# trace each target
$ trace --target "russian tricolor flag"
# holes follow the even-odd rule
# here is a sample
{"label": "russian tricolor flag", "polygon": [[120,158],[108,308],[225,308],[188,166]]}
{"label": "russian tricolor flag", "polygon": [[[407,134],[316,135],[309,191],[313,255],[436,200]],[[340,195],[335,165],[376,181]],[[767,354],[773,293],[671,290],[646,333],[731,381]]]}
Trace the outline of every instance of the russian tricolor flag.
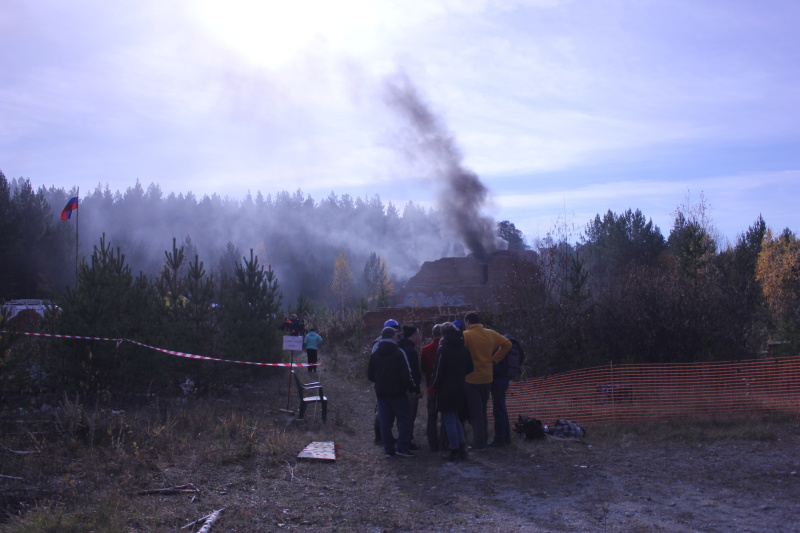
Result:
{"label": "russian tricolor flag", "polygon": [[71,218],[72,211],[78,208],[78,197],[71,198],[62,211],[61,216],[61,220],[66,220]]}

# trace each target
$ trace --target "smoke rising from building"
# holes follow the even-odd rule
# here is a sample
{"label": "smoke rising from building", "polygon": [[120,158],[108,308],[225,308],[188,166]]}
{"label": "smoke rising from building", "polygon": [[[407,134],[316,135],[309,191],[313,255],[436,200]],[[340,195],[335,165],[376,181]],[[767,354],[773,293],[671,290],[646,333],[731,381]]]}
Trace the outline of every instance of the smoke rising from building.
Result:
{"label": "smoke rising from building", "polygon": [[463,156],[452,134],[439,116],[435,115],[421,97],[417,89],[405,74],[401,73],[386,78],[383,88],[385,102],[404,119],[408,125],[402,148],[405,156],[417,164],[422,163],[444,188],[439,193],[438,204],[448,225],[460,238],[469,251],[481,260],[485,260],[502,245],[503,241],[497,237],[494,220],[481,212],[489,200],[489,191],[475,172],[463,166]]}
{"label": "smoke rising from building", "polygon": [[[463,156],[451,132],[421,97],[411,81],[402,74],[379,80],[354,69],[347,70],[354,88],[362,92],[353,96],[365,108],[378,104],[384,112],[389,104],[391,131],[404,133],[391,145],[409,162],[420,164],[426,177],[433,177],[440,188],[437,208],[429,211],[410,201],[404,206],[383,203],[378,194],[356,198],[346,194],[314,198],[300,189],[248,194],[243,201],[216,194],[197,197],[190,192],[164,194],[156,182],[144,187],[140,182],[124,191],[112,192],[107,185],[81,195],[80,257],[89,258],[102,235],[124,254],[133,272],[158,277],[173,239],[187,246],[187,262],[197,254],[209,273],[218,276],[221,270],[229,270],[253,249],[261,264],[273,266],[287,305],[293,303],[299,294],[318,302],[325,299],[336,259],[341,251],[346,251],[357,283],[372,252],[386,261],[395,286],[399,287],[419,270],[421,264],[444,257],[460,257],[469,252],[482,262],[505,242],[495,236],[495,220],[482,214],[490,193],[475,173],[463,167]],[[48,196],[54,206],[62,206],[68,197],[66,191],[49,190]],[[254,87],[267,82],[255,76]],[[232,86],[231,100],[241,96]],[[276,90],[268,85],[264,90],[271,95]]]}

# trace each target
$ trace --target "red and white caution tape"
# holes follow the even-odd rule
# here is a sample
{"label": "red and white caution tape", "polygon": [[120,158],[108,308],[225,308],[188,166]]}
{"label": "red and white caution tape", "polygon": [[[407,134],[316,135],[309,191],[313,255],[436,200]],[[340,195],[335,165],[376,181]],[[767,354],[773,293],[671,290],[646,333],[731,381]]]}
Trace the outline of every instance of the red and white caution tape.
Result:
{"label": "red and white caution tape", "polygon": [[29,332],[20,332],[0,331],[0,334],[13,334],[40,337],[103,341],[115,342],[118,348],[124,342],[129,342],[136,345],[164,353],[185,358],[231,363],[245,364],[261,366],[286,367],[304,367],[319,366],[318,364],[296,363],[268,363],[245,361],[229,360],[180,352],[147,345],[130,339],[80,336]]}

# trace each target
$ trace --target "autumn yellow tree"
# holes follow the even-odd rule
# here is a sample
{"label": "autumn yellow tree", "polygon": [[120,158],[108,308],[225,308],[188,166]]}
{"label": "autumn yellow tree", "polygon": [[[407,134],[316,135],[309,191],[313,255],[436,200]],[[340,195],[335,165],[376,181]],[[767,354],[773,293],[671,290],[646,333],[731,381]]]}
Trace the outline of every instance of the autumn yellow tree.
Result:
{"label": "autumn yellow tree", "polygon": [[330,285],[330,292],[334,297],[336,302],[340,307],[342,312],[344,312],[352,300],[354,283],[353,276],[350,266],[349,260],[344,250],[342,250],[335,260],[333,278]]}
{"label": "autumn yellow tree", "polygon": [[787,322],[797,324],[800,317],[800,242],[795,234],[787,228],[775,239],[770,229],[766,232],[758,258],[756,268],[756,278],[761,285],[764,296],[773,317],[777,323]]}

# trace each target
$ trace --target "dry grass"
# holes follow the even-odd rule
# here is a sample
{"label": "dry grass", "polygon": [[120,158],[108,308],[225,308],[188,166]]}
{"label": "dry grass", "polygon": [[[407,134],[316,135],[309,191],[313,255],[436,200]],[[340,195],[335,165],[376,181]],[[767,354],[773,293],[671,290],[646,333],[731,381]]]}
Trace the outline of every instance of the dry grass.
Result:
{"label": "dry grass", "polygon": [[[174,531],[216,509],[226,508],[214,531],[683,531],[690,530],[737,531],[732,527],[719,527],[735,517],[739,528],[784,530],[800,496],[796,451],[800,442],[800,424],[795,417],[591,425],[586,438],[574,440],[518,441],[506,448],[473,453],[466,463],[450,464],[424,449],[413,459],[387,460],[372,442],[373,397],[360,356],[340,356],[319,374],[331,403],[326,425],[312,409],[304,422],[280,411],[296,408],[294,390],[287,401],[286,376],[280,374],[220,396],[151,399],[145,406],[83,406],[74,398],[64,397],[57,409],[41,413],[4,413],[0,441],[0,532],[117,532]],[[340,458],[334,463],[299,461],[296,454],[311,441],[335,441]],[[424,410],[422,406],[416,430],[418,443],[424,444]]]}
{"label": "dry grass", "polygon": [[283,380],[276,378],[257,390],[243,390],[224,398],[179,398],[155,401],[151,404],[115,410],[99,406],[87,407],[66,395],[56,409],[43,413],[17,413],[3,417],[2,460],[3,489],[1,493],[3,531],[17,532],[40,531],[114,531],[135,530],[131,522],[169,522],[158,506],[149,508],[145,500],[131,495],[157,486],[170,487],[174,478],[186,483],[195,482],[204,472],[244,465],[257,459],[261,468],[285,469],[287,463],[305,443],[305,436],[289,427],[287,418],[276,411],[275,406],[285,404],[286,396],[278,393]]}

